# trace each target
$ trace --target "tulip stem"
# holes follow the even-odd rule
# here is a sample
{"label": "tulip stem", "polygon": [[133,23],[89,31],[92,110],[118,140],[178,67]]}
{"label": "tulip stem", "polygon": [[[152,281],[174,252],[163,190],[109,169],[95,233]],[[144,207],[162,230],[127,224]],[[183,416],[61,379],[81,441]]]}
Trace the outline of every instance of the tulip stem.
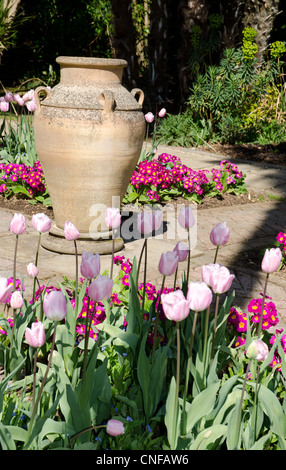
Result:
{"label": "tulip stem", "polygon": [[[35,261],[35,265],[37,268],[38,262],[39,250],[40,246],[41,236],[41,232],[39,232],[38,243],[36,252]],[[33,289],[33,302],[35,302],[35,294],[36,282],[36,278],[34,278]]]}
{"label": "tulip stem", "polygon": [[37,358],[38,354],[37,352],[37,348],[35,349],[34,358],[34,364],[33,381],[32,398],[32,402],[34,406],[35,400],[35,393],[36,377],[36,370]]}
{"label": "tulip stem", "polygon": [[91,327],[93,316],[97,305],[96,301],[94,301],[94,305],[89,324],[88,325],[89,315],[90,297],[88,296],[87,312],[86,316],[85,325],[85,336],[84,353],[82,371],[82,380],[84,383],[85,379],[86,371],[87,357],[87,353],[89,337],[89,334]]}
{"label": "tulip stem", "polygon": [[76,240],[74,240],[75,253],[76,261],[76,272],[75,289],[75,314],[77,317],[78,311],[78,253]]}
{"label": "tulip stem", "polygon": [[262,327],[263,317],[264,305],[266,294],[267,285],[269,277],[269,273],[266,273],[265,286],[264,284],[263,298],[262,302],[261,311],[260,319],[257,333],[258,339],[260,336]]}
{"label": "tulip stem", "polygon": [[[15,246],[14,254],[13,271],[13,293],[16,289],[16,261],[17,257],[18,239],[19,235],[16,235],[16,239]],[[12,334],[11,349],[13,346],[14,334],[16,315],[16,311],[17,310],[13,309],[13,321],[12,330]]]}
{"label": "tulip stem", "polygon": [[190,229],[188,229],[188,243],[189,249],[188,253],[187,270],[187,285],[188,287],[189,279],[190,267],[191,251],[191,244]]}
{"label": "tulip stem", "polygon": [[136,280],[137,287],[138,289],[138,284],[140,268],[142,259],[143,253],[145,249],[145,245],[147,244],[147,239],[145,239],[141,250],[138,263],[137,272],[137,282]]}
{"label": "tulip stem", "polygon": [[166,275],[163,275],[161,290],[158,297],[158,302],[156,312],[156,316],[154,328],[153,346],[152,349],[152,364],[154,363],[155,353],[157,339],[158,329],[159,313],[160,309],[161,295],[163,291],[165,280]]}
{"label": "tulip stem", "polygon": [[173,289],[175,292],[176,286],[177,277],[178,271],[178,266],[177,266],[174,277],[174,282]]}
{"label": "tulip stem", "polygon": [[218,254],[219,246],[220,245],[217,245],[214,259],[214,265],[216,263]]}
{"label": "tulip stem", "polygon": [[215,344],[215,340],[217,324],[217,318],[218,312],[219,300],[220,294],[217,294],[216,297],[215,313],[214,316],[213,335],[212,349],[211,356],[211,362],[212,362],[214,355]]}
{"label": "tulip stem", "polygon": [[192,359],[192,354],[194,339],[197,320],[198,313],[197,310],[194,314],[194,315],[191,338],[189,352],[187,364],[186,374],[185,385],[183,401],[182,423],[182,435],[186,435],[186,414],[185,410],[186,406],[186,401],[188,390],[189,383],[190,367]]}
{"label": "tulip stem", "polygon": [[112,279],[113,275],[113,271],[114,255],[115,245],[114,236],[114,232],[112,228],[112,251],[111,264],[110,275],[110,279]]}
{"label": "tulip stem", "polygon": [[239,438],[239,432],[241,424],[241,420],[242,408],[245,390],[246,388],[246,383],[250,367],[251,361],[252,360],[249,360],[245,374],[242,391],[239,406],[239,411],[237,416],[236,431],[236,447],[235,447],[237,450]]}
{"label": "tulip stem", "polygon": [[36,413],[41,396],[47,379],[48,374],[51,364],[53,353],[55,345],[56,332],[57,322],[55,322],[54,331],[52,340],[52,344],[49,357],[48,363],[46,369],[45,375],[44,375],[38,395],[36,401],[34,402],[31,416],[29,424],[27,438],[25,443],[26,445],[30,437]]}
{"label": "tulip stem", "polygon": [[177,358],[176,377],[176,390],[174,408],[174,416],[177,416],[177,408],[179,393],[180,372],[180,325],[178,321],[176,323],[177,343]]}
{"label": "tulip stem", "polygon": [[145,240],[145,248],[144,265],[144,272],[143,289],[142,306],[142,318],[144,314],[145,297],[146,287],[147,265],[147,237]]}
{"label": "tulip stem", "polygon": [[207,345],[208,333],[209,318],[210,312],[210,306],[208,306],[206,313],[205,325],[204,340],[204,345],[203,360],[203,364],[205,364],[206,360]]}

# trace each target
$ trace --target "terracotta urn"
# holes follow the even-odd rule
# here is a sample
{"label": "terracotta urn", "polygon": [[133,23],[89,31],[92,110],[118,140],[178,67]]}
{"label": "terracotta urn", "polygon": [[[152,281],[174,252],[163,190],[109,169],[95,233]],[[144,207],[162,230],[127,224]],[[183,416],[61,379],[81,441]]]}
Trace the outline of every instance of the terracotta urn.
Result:
{"label": "terracotta urn", "polygon": [[[104,216],[106,207],[119,207],[139,158],[145,134],[145,121],[142,109],[144,94],[140,89],[134,89],[129,92],[122,84],[122,73],[127,64],[126,60],[114,59],[63,57],[55,59],[60,66],[60,81],[54,88],[38,87],[35,91],[37,106],[34,118],[34,129],[36,149],[44,172],[46,183],[52,202],[55,222],[47,236],[43,238],[42,245],[50,250],[62,253],[74,253],[74,244],[65,240],[63,228],[66,221],[72,222],[81,234],[77,242],[78,252],[84,250],[96,253],[110,253],[112,249],[112,231],[105,225]],[[124,242],[119,236],[115,241],[115,251],[121,250]]]}

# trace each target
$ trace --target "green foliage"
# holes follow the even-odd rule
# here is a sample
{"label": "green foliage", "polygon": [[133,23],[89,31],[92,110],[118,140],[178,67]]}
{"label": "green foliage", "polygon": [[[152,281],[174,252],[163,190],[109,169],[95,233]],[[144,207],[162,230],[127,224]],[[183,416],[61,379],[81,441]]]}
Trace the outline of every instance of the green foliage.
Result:
{"label": "green foliage", "polygon": [[[258,69],[256,56],[257,46],[254,40],[257,33],[253,28],[246,28],[243,32],[243,43],[240,49],[225,49],[218,65],[209,65],[204,73],[198,74],[191,88],[186,112],[177,116],[169,116],[160,123],[157,133],[162,142],[173,145],[192,146],[215,141],[232,144],[244,142],[253,143],[279,143],[286,138],[285,95],[283,87],[282,62],[281,58],[285,51],[285,44],[279,41],[270,45],[270,59],[262,64]],[[203,56],[199,39],[199,28],[193,28],[193,47]]]}

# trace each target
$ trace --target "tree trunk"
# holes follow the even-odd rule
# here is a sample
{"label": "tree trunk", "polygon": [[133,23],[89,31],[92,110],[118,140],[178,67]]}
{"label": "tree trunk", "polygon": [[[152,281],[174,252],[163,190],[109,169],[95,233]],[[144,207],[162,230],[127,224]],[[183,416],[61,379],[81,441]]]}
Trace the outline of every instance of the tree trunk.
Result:
{"label": "tree trunk", "polygon": [[114,33],[112,39],[112,43],[115,53],[115,58],[125,59],[128,63],[128,65],[124,71],[122,82],[129,90],[139,86],[139,70],[138,59],[136,49],[136,31],[132,20],[131,7],[131,0],[112,0],[113,25],[114,29]]}
{"label": "tree trunk", "polygon": [[263,60],[263,55],[268,46],[271,33],[273,26],[274,21],[276,17],[279,12],[279,6],[280,0],[245,0],[243,22],[242,20],[243,28],[247,27],[251,27],[255,29],[258,33],[255,39],[258,46],[258,54],[257,52],[258,63],[261,64]]}

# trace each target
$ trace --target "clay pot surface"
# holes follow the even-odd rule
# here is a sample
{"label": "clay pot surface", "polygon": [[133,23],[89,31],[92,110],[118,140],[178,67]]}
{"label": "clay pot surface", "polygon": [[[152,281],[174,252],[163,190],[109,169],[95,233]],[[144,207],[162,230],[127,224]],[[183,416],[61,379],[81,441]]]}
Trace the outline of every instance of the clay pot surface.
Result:
{"label": "clay pot surface", "polygon": [[110,232],[104,223],[104,215],[106,207],[119,207],[139,158],[145,134],[145,121],[142,109],[144,94],[140,89],[133,89],[130,93],[121,83],[123,70],[128,62],[118,59],[83,58],[79,57],[59,57],[55,60],[60,66],[60,82],[53,89],[38,87],[35,92],[37,104],[34,120],[34,129],[36,148],[44,173],[48,190],[52,201],[55,220],[54,232],[58,237],[68,219],[78,228],[82,239],[98,240],[110,238]]}

